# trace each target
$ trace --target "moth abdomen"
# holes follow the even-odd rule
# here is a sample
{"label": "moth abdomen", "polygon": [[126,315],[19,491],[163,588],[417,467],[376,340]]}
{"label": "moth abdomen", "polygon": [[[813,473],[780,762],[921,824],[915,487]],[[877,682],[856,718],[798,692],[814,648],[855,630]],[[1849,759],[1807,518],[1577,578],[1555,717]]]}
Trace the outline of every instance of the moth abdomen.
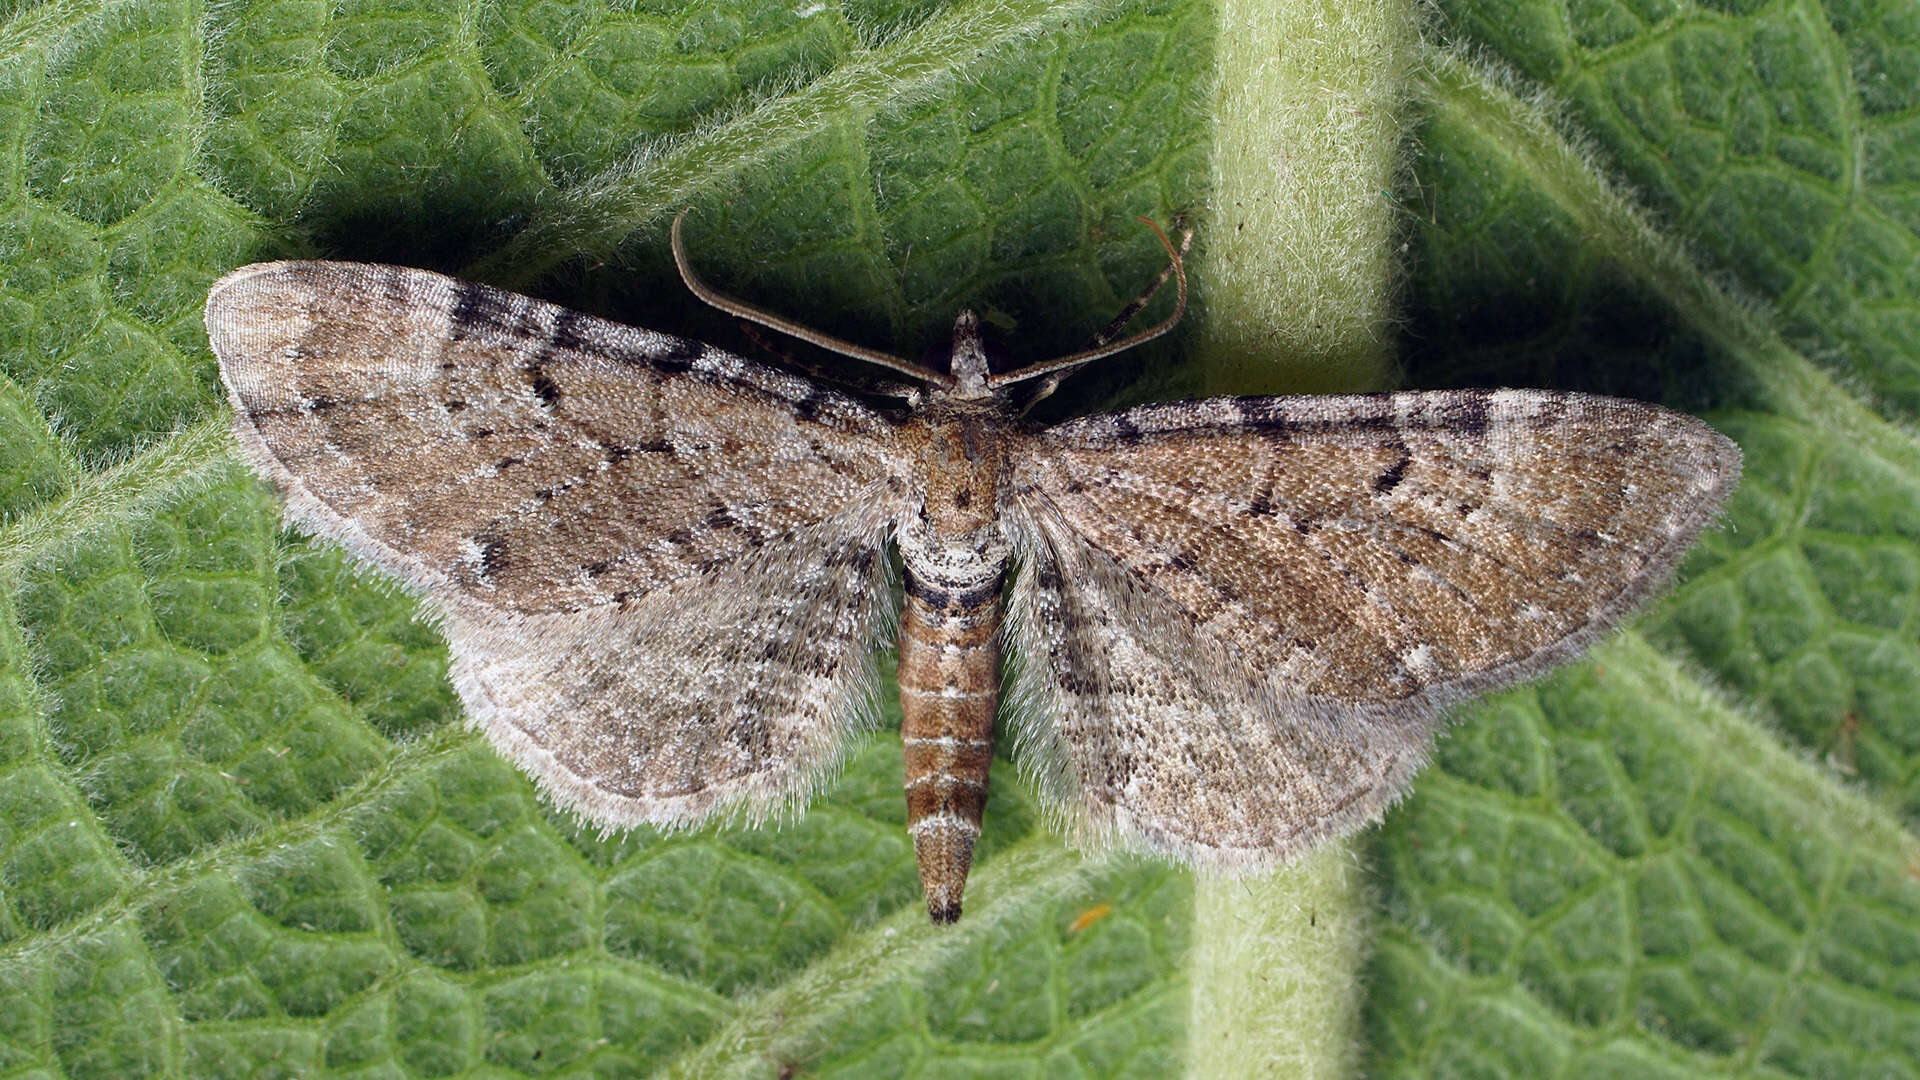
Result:
{"label": "moth abdomen", "polygon": [[958,573],[943,573],[908,560],[905,569],[905,607],[901,623],[898,667],[908,820],[931,919],[944,924],[959,919],[962,895],[985,806],[993,742],[993,726],[1000,688],[1000,663],[997,644],[1006,556],[998,553]]}

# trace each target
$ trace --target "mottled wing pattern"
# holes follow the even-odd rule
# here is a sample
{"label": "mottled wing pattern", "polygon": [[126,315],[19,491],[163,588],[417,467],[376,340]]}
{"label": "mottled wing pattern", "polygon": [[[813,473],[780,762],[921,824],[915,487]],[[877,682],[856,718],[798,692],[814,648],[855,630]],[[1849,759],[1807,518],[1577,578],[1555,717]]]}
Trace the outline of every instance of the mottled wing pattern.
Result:
{"label": "mottled wing pattern", "polygon": [[1424,759],[1438,711],[1451,701],[1542,672],[1581,649],[1656,589],[1738,480],[1739,450],[1700,421],[1650,405],[1586,395],[1537,391],[1462,391],[1342,397],[1229,399],[1151,406],[1069,422],[1043,432],[1014,455],[1013,526],[1025,568],[1012,600],[1030,743],[1051,799],[1090,826],[1196,862],[1239,865],[1269,862],[1374,815]]}
{"label": "mottled wing pattern", "polygon": [[838,758],[865,687],[867,652],[888,621],[884,532],[902,470],[889,421],[849,398],[709,347],[423,271],[346,263],[294,262],[248,266],[215,284],[207,303],[207,326],[234,404],[236,434],[251,465],[286,489],[290,516],[428,594],[444,612],[458,689],[489,736],[567,802],[603,825],[692,821],[730,803],[757,813],[794,797]]}

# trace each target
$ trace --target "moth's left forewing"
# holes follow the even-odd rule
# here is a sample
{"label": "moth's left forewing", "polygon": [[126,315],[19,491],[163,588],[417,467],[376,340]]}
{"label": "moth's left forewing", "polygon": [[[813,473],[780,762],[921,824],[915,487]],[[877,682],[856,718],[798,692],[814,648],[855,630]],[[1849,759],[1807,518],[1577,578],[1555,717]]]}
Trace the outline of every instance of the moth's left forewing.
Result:
{"label": "moth's left forewing", "polygon": [[[1027,695],[1059,712],[1071,736],[1029,735],[1060,763],[1053,789],[1085,802],[1076,815],[1147,839],[1148,845],[1200,861],[1247,863],[1283,855],[1308,839],[1378,814],[1424,757],[1437,712],[1450,701],[1536,674],[1576,653],[1656,589],[1738,481],[1739,450],[1700,421],[1653,406],[1588,395],[1535,391],[1465,391],[1340,397],[1230,399],[1152,406],[1070,422],[1042,433],[1015,457],[1014,521],[1028,569],[1013,597]],[[1150,742],[1199,766],[1185,779],[1136,750]],[[1057,616],[1088,623],[1083,642],[1042,625]],[[1116,651],[1136,658],[1117,667],[1104,657]],[[1151,684],[1190,679],[1183,693]]]}

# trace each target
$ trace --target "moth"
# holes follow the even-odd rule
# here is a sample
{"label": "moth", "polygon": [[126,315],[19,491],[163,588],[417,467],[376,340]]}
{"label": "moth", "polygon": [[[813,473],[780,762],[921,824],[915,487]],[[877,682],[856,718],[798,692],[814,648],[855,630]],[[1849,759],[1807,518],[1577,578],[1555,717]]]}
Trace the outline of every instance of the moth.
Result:
{"label": "moth", "polygon": [[[985,804],[996,713],[1004,695],[1018,758],[1044,806],[1083,843],[1115,842],[1214,868],[1261,868],[1381,815],[1423,763],[1447,706],[1567,661],[1655,591],[1738,482],[1740,451],[1701,421],[1652,405],[1564,391],[1484,390],[1218,399],[1147,405],[1038,427],[1021,410],[1071,369],[1166,331],[1174,321],[1034,368],[992,371],[974,314],[959,314],[943,371],[813,334],[706,289],[688,267],[676,220],[672,248],[690,288],[734,312],[908,375],[920,385],[890,405],[691,341],[418,269],[337,262],[277,262],[241,267],[212,286],[205,314],[245,461],[284,492],[289,517],[424,594],[448,641],[453,682],[473,722],[558,803],[601,827],[691,826],[721,815],[756,821],[805,802],[875,723],[875,649],[897,638],[908,823],[931,920],[956,921]],[[890,552],[897,551],[904,597],[896,617]]]}

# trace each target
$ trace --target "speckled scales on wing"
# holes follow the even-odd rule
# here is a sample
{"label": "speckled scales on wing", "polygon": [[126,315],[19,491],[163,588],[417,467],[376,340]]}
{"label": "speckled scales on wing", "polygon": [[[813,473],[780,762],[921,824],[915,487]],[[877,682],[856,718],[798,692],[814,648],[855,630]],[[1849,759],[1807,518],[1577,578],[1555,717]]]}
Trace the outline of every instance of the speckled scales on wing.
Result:
{"label": "speckled scales on wing", "polygon": [[1266,862],[1375,813],[1424,758],[1438,711],[1453,700],[1540,673],[1581,649],[1657,588],[1736,483],[1739,450],[1700,421],[1650,405],[1588,395],[1540,391],[1453,391],[1348,397],[1223,399],[1145,407],[1068,422],[1043,432],[1013,455],[1013,513],[1027,571],[1015,587],[1012,613],[1024,658],[1019,692],[1037,711],[1059,717],[1056,733],[1036,726],[1022,736],[1038,748],[1043,786],[1074,816],[1196,862]]}
{"label": "speckled scales on wing", "polygon": [[214,285],[207,306],[208,330],[234,401],[236,435],[252,465],[285,489],[289,515],[427,593],[443,618],[455,683],[474,723],[560,802],[603,827],[691,824],[731,810],[753,820],[803,799],[839,762],[871,717],[871,650],[891,625],[884,536],[900,502],[894,425],[853,400],[706,346],[598,319],[483,286],[399,267],[307,262],[245,267]]}
{"label": "speckled scales on wing", "polygon": [[209,330],[235,403],[237,433],[252,462],[288,490],[292,515],[423,589],[445,584],[473,600],[527,614],[629,602],[653,588],[717,567],[866,498],[900,472],[886,419],[845,396],[704,345],[610,322],[517,295],[419,270],[345,263],[293,262],[250,266],[216,283],[207,305]]}
{"label": "speckled scales on wing", "polygon": [[728,810],[753,821],[805,801],[874,720],[872,650],[891,634],[892,618],[883,528],[891,509],[880,503],[857,506],[816,527],[774,542],[710,574],[669,584],[627,605],[504,619],[488,612],[472,619],[456,607],[446,616],[454,682],[473,717],[497,744],[561,802],[604,828],[638,825],[693,825]]}
{"label": "speckled scales on wing", "polygon": [[1085,843],[1120,843],[1199,864],[1234,867],[1269,864],[1289,857],[1317,838],[1342,832],[1377,814],[1427,758],[1430,732],[1333,701],[1279,691],[1223,642],[1207,637],[1172,597],[1088,542],[1049,507],[1017,511],[1021,572],[1011,591],[1009,624],[1017,655],[1012,722],[1022,761],[1046,807]]}
{"label": "speckled scales on wing", "polygon": [[1387,703],[1445,692],[1449,684],[1521,664],[1598,624],[1607,624],[1649,592],[1712,516],[1738,476],[1738,449],[1700,421],[1655,406],[1589,395],[1540,391],[1443,391],[1350,397],[1228,399],[1154,406],[1074,421],[1046,431],[1015,466],[1015,488],[1050,504],[1073,530],[1170,596],[1203,631],[1302,692],[1357,703]]}

